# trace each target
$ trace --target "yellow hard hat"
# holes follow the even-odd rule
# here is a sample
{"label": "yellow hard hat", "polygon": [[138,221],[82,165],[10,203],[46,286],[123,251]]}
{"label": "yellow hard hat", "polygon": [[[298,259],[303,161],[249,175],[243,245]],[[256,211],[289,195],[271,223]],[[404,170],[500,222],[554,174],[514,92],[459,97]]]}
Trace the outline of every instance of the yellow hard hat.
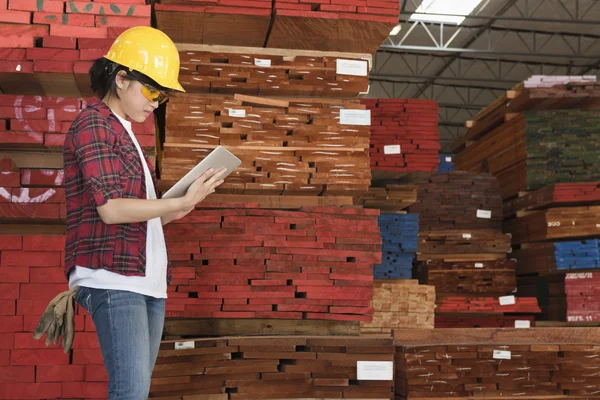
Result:
{"label": "yellow hard hat", "polygon": [[163,87],[183,92],[185,91],[178,81],[180,66],[180,60],[178,51],[172,40],[164,33],[154,28],[145,26],[137,26],[129,29],[120,34],[114,42],[105,57],[109,60],[139,72],[149,77]]}

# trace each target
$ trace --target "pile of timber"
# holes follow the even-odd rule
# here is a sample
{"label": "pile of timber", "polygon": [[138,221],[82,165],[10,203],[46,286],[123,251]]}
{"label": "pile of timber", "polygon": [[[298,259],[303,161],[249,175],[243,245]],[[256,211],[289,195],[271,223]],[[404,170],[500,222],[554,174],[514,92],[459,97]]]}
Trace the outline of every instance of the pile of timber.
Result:
{"label": "pile of timber", "polygon": [[530,193],[525,193],[521,196],[506,200],[503,205],[505,218],[515,215],[520,211],[528,211],[547,208],[556,206],[585,205],[590,205],[600,202],[600,180],[593,182],[571,183],[563,183],[551,185]]}
{"label": "pile of timber", "polygon": [[531,244],[514,251],[513,255],[517,260],[517,270],[519,274],[534,274],[545,275],[563,271],[575,270],[600,269],[600,239],[586,239],[584,240]]}
{"label": "pile of timber", "polygon": [[18,168],[11,159],[0,159],[0,221],[14,223],[35,220],[39,222],[64,221],[66,217],[66,201],[64,187],[64,169],[43,169]]}
{"label": "pile of timber", "polygon": [[594,84],[597,80],[596,76],[592,75],[576,76],[553,76],[535,75],[523,82],[524,88],[551,88],[559,85],[578,84]]}
{"label": "pile of timber", "polygon": [[481,229],[500,229],[502,221],[502,201],[499,195],[499,188],[497,179],[489,174],[475,174],[464,172],[453,172],[444,174],[439,173],[429,178],[428,182],[420,185],[417,194],[417,202],[410,208],[411,212],[420,214],[421,231],[453,230],[458,229],[472,230]]}
{"label": "pile of timber", "polygon": [[504,315],[484,316],[478,316],[474,315],[470,316],[458,315],[437,315],[435,318],[435,325],[436,329],[443,328],[513,328],[517,327],[522,328],[531,327],[535,325],[535,317],[531,316],[508,316]]}
{"label": "pile of timber", "polygon": [[393,27],[398,24],[400,9],[398,2],[386,0],[371,1],[357,0],[338,1],[320,0],[311,1],[285,0],[270,1],[258,0],[241,1],[233,0],[161,0],[155,6],[157,28],[161,29],[177,42],[207,44],[313,50],[362,52],[372,54],[388,36]]}
{"label": "pile of timber", "polygon": [[499,260],[472,262],[451,262],[440,260],[428,260],[423,266],[421,270],[421,281],[427,284],[435,286],[439,292],[460,294],[471,293],[478,293],[488,295],[502,295],[511,291],[516,287],[516,260],[503,259]]}
{"label": "pile of timber", "polygon": [[183,176],[218,145],[226,147],[242,160],[242,165],[218,188],[219,192],[252,194],[291,195],[358,195],[367,191],[371,181],[368,152],[369,142],[368,118],[365,125],[353,117],[367,112],[357,100],[309,99],[272,99],[239,95],[232,96],[195,94],[175,95],[167,105],[166,118],[166,139],[160,165],[161,177],[165,186],[172,185]]}
{"label": "pile of timber", "polygon": [[418,249],[417,238],[418,240],[419,223],[417,214],[381,214],[378,221],[381,232],[382,244],[382,263],[374,267],[374,275],[375,279],[407,279],[412,277],[413,260]]}
{"label": "pile of timber", "polygon": [[461,297],[456,296],[452,297],[437,298],[437,307],[441,313],[446,313],[537,313],[541,312],[536,298],[508,296],[496,297]]}
{"label": "pile of timber", "polygon": [[597,155],[600,151],[600,112],[580,110],[555,110],[551,111],[527,111],[521,114],[517,114],[460,152],[455,158],[457,168],[475,173],[486,171],[497,177],[500,183],[501,193],[504,198],[512,197],[520,192],[536,190],[548,185],[558,183],[595,181],[600,175],[600,165],[597,161]]}
{"label": "pile of timber", "polygon": [[597,272],[571,272],[564,274],[557,274],[548,278],[548,289],[549,295],[548,316],[551,321],[565,321],[573,323],[600,322],[600,274]]}
{"label": "pile of timber", "polygon": [[415,172],[420,171],[431,172],[437,170],[439,162],[438,152],[440,148],[438,125],[438,109],[437,102],[430,100],[396,99],[364,99],[360,101],[366,105],[371,112],[372,119],[370,144],[371,169],[378,171],[401,172]]}
{"label": "pile of timber", "polygon": [[538,242],[556,239],[561,239],[595,237],[600,234],[600,206],[583,206],[578,207],[552,208],[533,212],[524,216],[505,221],[504,227],[504,231],[512,235],[512,243],[516,245],[528,242]]}
{"label": "pile of timber", "polygon": [[59,0],[50,0],[37,2],[17,0],[7,2],[8,9],[2,11],[0,22],[0,87],[3,93],[62,96],[91,96],[87,74],[93,60],[103,56],[114,39],[126,29],[135,26],[150,26],[151,6],[146,4],[144,0],[133,0],[109,2],[99,1],[68,2]]}
{"label": "pile of timber", "polygon": [[479,229],[481,230],[459,231],[432,231],[420,233],[418,238],[419,242],[417,259],[421,261],[432,260],[443,260],[456,262],[463,261],[490,260],[500,260],[506,258],[506,254],[511,251],[510,240],[510,236],[491,229]]}
{"label": "pile of timber", "polygon": [[565,399],[576,398],[597,399],[600,386],[595,372],[600,368],[599,334],[589,330],[562,328],[535,328],[531,329],[457,329],[414,330],[404,329],[395,331],[394,337],[397,348],[396,357],[395,391],[397,399],[463,398],[493,398],[497,399],[520,398],[550,398]]}
{"label": "pile of timber", "polygon": [[373,320],[369,322],[360,322],[360,329],[361,335],[378,334],[391,334],[394,329],[405,328],[434,328],[435,287],[426,285],[419,285],[417,280],[403,280],[385,279],[383,280],[375,280],[373,284],[374,290],[372,305],[373,309]]}
{"label": "pile of timber", "polygon": [[367,92],[369,83],[368,76],[371,58],[370,54],[342,53],[254,48],[198,45],[179,45],[181,65],[179,81],[187,92],[229,94],[239,94],[269,96],[291,96],[340,97],[351,98]]}
{"label": "pile of timber", "polygon": [[[182,342],[162,341],[153,373],[149,398],[213,400],[230,400],[239,399],[254,400],[296,398],[352,398],[384,400],[394,398],[393,364],[395,349],[392,339],[296,336],[292,337],[262,337],[199,339]],[[372,371],[373,366],[383,366],[383,371]]]}
{"label": "pile of timber", "polygon": [[258,209],[256,204],[242,204],[212,205],[201,203],[202,208],[192,212],[187,218],[172,223],[164,228],[170,257],[173,264],[173,281],[169,289],[168,317],[245,318],[317,319],[348,321],[371,321],[373,290],[373,266],[381,261],[381,239],[377,222],[378,211],[358,208],[313,207],[294,211]]}
{"label": "pile of timber", "polygon": [[414,184],[388,184],[383,187],[379,187],[371,186],[366,194],[359,197],[358,202],[361,205],[366,208],[375,208],[380,210],[383,212],[395,212],[402,211],[406,209],[417,201],[417,193],[418,185]]}

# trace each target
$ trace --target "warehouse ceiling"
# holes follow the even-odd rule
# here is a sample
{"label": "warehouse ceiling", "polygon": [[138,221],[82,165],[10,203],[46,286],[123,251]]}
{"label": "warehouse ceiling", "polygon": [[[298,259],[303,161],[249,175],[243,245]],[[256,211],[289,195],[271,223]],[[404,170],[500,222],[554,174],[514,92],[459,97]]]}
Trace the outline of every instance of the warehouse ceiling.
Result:
{"label": "warehouse ceiling", "polygon": [[[600,0],[483,0],[462,23],[423,22],[411,18],[423,0],[401,0],[400,31],[386,40],[377,52],[372,69],[369,98],[412,98],[437,100],[439,104],[439,120],[442,148],[447,151],[453,138],[464,132],[464,123],[508,89],[534,75],[598,75],[600,68]],[[441,0],[450,3],[468,2],[474,0]],[[458,15],[444,14],[445,19],[456,19]]]}

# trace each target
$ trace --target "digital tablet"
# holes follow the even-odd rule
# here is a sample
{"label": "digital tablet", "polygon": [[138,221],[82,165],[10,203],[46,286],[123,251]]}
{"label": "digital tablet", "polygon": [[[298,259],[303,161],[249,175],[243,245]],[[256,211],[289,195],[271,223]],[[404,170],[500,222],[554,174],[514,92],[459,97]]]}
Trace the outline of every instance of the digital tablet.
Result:
{"label": "digital tablet", "polygon": [[163,199],[174,198],[178,198],[184,196],[191,184],[210,168],[214,169],[215,173],[221,169],[226,167],[226,171],[221,179],[223,179],[233,172],[241,164],[241,160],[222,146],[219,146],[200,162],[180,180],[162,196]]}

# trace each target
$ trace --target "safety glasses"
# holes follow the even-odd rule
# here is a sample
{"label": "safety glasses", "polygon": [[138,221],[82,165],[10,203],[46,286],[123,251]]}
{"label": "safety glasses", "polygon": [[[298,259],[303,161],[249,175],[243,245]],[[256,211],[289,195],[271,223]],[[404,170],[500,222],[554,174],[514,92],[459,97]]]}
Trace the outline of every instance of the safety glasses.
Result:
{"label": "safety glasses", "polygon": [[162,104],[168,100],[169,96],[168,94],[153,87],[153,86],[146,84],[142,84],[141,91],[144,96],[148,101],[153,102],[157,102],[160,104]]}

